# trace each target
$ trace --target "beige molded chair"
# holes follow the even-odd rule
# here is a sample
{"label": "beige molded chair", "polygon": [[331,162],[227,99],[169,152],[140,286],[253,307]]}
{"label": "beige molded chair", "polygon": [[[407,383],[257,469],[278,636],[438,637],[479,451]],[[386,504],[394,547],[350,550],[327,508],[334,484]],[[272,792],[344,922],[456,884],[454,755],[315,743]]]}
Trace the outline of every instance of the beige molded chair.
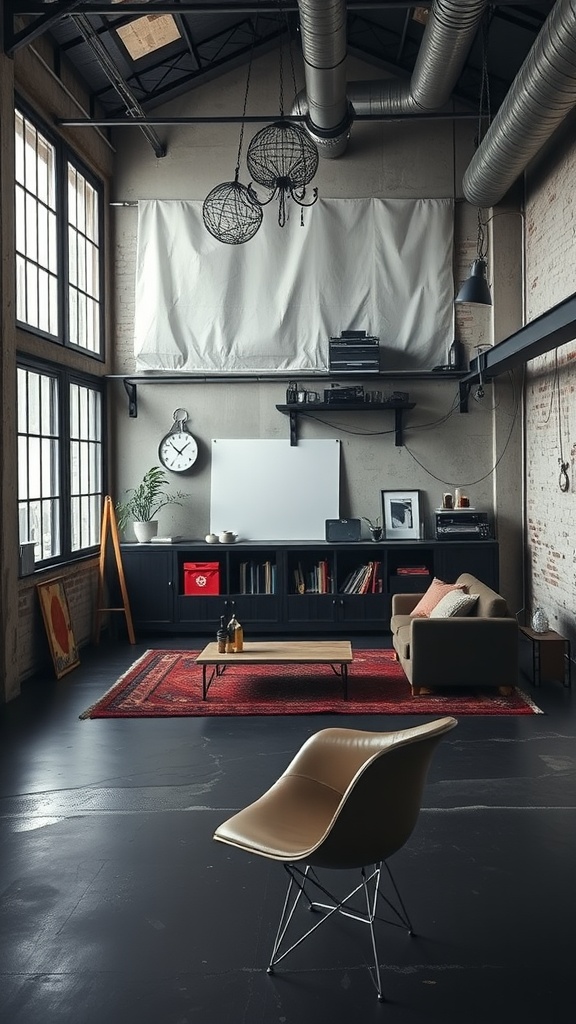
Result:
{"label": "beige molded chair", "polygon": [[[282,863],[289,875],[288,889],[268,969],[272,974],[275,966],[331,916],[337,912],[369,925],[374,961],[373,977],[379,1000],[383,999],[375,926],[381,901],[395,914],[392,922],[414,932],[386,860],[406,843],[418,819],[427,772],[434,749],[444,734],[457,725],[457,719],[446,717],[413,728],[383,733],[341,728],[324,729],[309,738],[282,775],[264,795],[218,827],[213,837],[218,841]],[[320,880],[315,869],[360,869],[361,880],[346,896],[337,899]],[[286,937],[301,897],[310,909],[323,915],[289,946]],[[391,899],[384,895],[381,888],[387,879],[391,887]],[[330,902],[312,900],[310,890],[317,894]],[[355,897],[362,902],[359,910],[354,905]]]}

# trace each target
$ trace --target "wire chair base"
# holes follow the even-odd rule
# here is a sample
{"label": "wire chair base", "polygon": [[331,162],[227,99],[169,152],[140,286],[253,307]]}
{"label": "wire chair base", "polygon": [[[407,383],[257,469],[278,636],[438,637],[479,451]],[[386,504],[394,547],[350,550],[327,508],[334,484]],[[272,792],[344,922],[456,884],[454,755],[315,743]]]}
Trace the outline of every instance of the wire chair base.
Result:
{"label": "wire chair base", "polygon": [[[408,929],[409,935],[414,935],[412,925],[388,864],[384,861],[372,866],[368,872],[366,868],[361,868],[361,882],[342,898],[338,899],[322,884],[313,868],[307,864],[304,870],[294,864],[283,864],[289,876],[288,886],[270,961],[267,971],[273,975],[275,967],[331,917],[337,913],[369,926],[374,965],[368,969],[376,990],[379,1001],[384,1001],[381,979],[375,924],[381,922]],[[305,901],[310,911],[322,912],[322,917],[284,949],[287,934],[301,900]],[[383,869],[390,884],[393,894],[389,899],[383,892],[381,886]],[[356,909],[349,906],[352,899],[359,894],[364,896],[365,909]],[[324,903],[311,898],[310,893],[312,889],[321,894],[331,902]],[[378,910],[385,907],[395,916],[392,920],[379,916]]]}

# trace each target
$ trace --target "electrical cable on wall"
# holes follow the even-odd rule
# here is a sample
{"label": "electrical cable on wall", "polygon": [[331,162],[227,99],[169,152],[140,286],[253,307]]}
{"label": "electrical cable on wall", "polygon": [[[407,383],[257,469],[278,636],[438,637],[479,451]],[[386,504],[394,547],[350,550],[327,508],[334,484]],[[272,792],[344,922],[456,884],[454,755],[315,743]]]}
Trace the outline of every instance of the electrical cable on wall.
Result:
{"label": "electrical cable on wall", "polygon": [[554,373],[552,382],[550,400],[548,412],[544,420],[545,424],[550,421],[555,394],[557,397],[557,412],[558,446],[559,453],[558,462],[559,470],[558,485],[561,492],[566,493],[570,487],[570,481],[568,476],[569,462],[564,461],[562,437],[562,422],[561,393],[558,366],[558,353],[555,349],[554,358]]}
{"label": "electrical cable on wall", "polygon": [[[519,406],[519,397],[516,390],[513,375],[508,371],[508,376],[512,385],[513,393],[514,408],[511,420],[510,429],[502,450],[491,468],[484,474],[478,478],[465,482],[458,481],[460,486],[470,487],[482,482],[491,476],[495,471],[505,454],[509,445],[518,416]],[[404,444],[405,449],[419,467],[425,471],[430,477],[439,482],[448,485],[454,486],[454,482],[445,480],[434,473],[425,466],[416,456],[409,446]]]}

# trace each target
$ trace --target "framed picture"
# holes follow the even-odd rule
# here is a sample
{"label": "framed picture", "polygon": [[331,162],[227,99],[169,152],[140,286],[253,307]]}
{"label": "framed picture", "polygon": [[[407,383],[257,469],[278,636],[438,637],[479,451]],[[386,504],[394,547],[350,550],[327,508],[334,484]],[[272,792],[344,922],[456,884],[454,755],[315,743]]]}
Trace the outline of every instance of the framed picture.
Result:
{"label": "framed picture", "polygon": [[72,628],[68,603],[64,586],[64,578],[59,577],[36,585],[45,628],[55,671],[56,677],[60,678],[79,664],[78,651]]}
{"label": "framed picture", "polygon": [[389,540],[420,539],[420,506],[418,490],[396,491],[381,490],[382,506],[382,519],[384,526],[385,538]]}

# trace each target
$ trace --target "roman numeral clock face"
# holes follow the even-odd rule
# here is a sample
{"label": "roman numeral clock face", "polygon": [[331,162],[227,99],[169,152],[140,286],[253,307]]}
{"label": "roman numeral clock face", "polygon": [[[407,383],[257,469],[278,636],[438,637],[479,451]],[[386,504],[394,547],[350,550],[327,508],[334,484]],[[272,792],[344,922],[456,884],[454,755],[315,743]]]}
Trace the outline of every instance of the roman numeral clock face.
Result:
{"label": "roman numeral clock face", "polygon": [[187,415],[186,410],[176,410],[174,414],[175,426],[160,442],[158,453],[160,461],[165,468],[173,472],[184,472],[190,469],[196,461],[198,456],[198,446],[196,440],[184,425]]}

